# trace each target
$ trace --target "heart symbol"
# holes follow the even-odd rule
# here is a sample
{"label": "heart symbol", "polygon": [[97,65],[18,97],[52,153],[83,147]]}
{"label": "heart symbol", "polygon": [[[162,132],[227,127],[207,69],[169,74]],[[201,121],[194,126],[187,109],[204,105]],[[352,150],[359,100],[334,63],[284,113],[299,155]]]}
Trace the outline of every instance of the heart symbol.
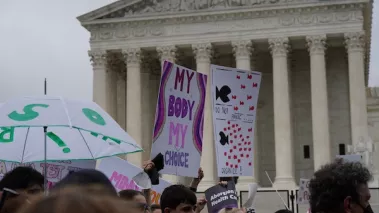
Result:
{"label": "heart symbol", "polygon": [[240,138],[244,137],[242,136],[244,135],[240,134]]}
{"label": "heart symbol", "polygon": [[253,163],[249,162],[249,166],[252,166],[252,164]]}
{"label": "heart symbol", "polygon": [[238,147],[234,146],[233,145],[233,149],[236,149]]}
{"label": "heart symbol", "polygon": [[224,156],[227,156],[227,152],[224,152]]}
{"label": "heart symbol", "polygon": [[242,148],[239,148],[239,151],[242,151]]}
{"label": "heart symbol", "polygon": [[232,127],[233,128],[236,126],[233,124]]}
{"label": "heart symbol", "polygon": [[237,159],[237,157],[238,156],[234,155],[234,159]]}
{"label": "heart symbol", "polygon": [[234,134],[232,133],[228,134],[231,136]]}
{"label": "heart symbol", "polygon": [[230,124],[230,121],[226,122],[229,124]]}
{"label": "heart symbol", "polygon": [[243,152],[240,156],[243,157],[244,157],[244,156]]}
{"label": "heart symbol", "polygon": [[230,164],[230,167],[233,168],[233,164]]}
{"label": "heart symbol", "polygon": [[244,148],[244,151],[248,150],[246,149],[248,148]]}
{"label": "heart symbol", "polygon": [[244,141],[244,138],[242,138],[242,141]]}
{"label": "heart symbol", "polygon": [[238,131],[241,131],[241,128],[238,128]]}
{"label": "heart symbol", "polygon": [[238,165],[235,165],[235,168],[238,168]]}
{"label": "heart symbol", "polygon": [[245,137],[248,139],[249,139],[249,136]]}
{"label": "heart symbol", "polygon": [[228,159],[231,159],[231,156],[228,156]]}
{"label": "heart symbol", "polygon": [[228,130],[230,130],[230,127],[228,127]]}
{"label": "heart symbol", "polygon": [[230,163],[226,162],[226,166],[230,165],[228,164]]}
{"label": "heart symbol", "polygon": [[232,153],[232,151],[234,150],[230,149],[230,153]]}
{"label": "heart symbol", "polygon": [[238,131],[234,130],[232,131],[235,133]]}
{"label": "heart symbol", "polygon": [[252,79],[252,75],[248,74],[247,78],[250,79]]}
{"label": "heart symbol", "polygon": [[235,77],[238,79],[240,79],[240,76],[238,75]]}
{"label": "heart symbol", "polygon": [[242,162],[240,161],[242,160],[238,159],[238,163]]}
{"label": "heart symbol", "polygon": [[258,84],[257,83],[253,83],[253,88],[258,86]]}
{"label": "heart symbol", "polygon": [[237,137],[237,135],[234,135],[235,140]]}
{"label": "heart symbol", "polygon": [[227,128],[224,128],[224,131],[227,131]]}
{"label": "heart symbol", "polygon": [[238,142],[238,146],[241,146],[243,144],[239,143]]}
{"label": "heart symbol", "polygon": [[251,145],[251,142],[248,142],[248,145]]}
{"label": "heart symbol", "polygon": [[249,154],[248,155],[247,153],[246,158],[249,158]]}
{"label": "heart symbol", "polygon": [[248,148],[248,151],[251,151],[251,148]]}

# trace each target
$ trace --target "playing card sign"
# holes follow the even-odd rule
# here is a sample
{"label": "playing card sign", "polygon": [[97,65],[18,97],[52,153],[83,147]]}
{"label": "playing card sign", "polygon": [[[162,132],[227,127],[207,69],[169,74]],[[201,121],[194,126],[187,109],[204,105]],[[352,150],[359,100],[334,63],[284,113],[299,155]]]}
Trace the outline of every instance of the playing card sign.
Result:
{"label": "playing card sign", "polygon": [[310,180],[308,179],[300,179],[299,189],[297,197],[297,203],[300,204],[309,204],[309,195],[310,197],[309,186]]}
{"label": "playing card sign", "polygon": [[207,76],[203,74],[194,71],[167,61],[164,61],[163,65],[156,111],[155,123],[153,133],[153,142],[151,155],[151,159],[156,157],[160,152],[164,157],[164,168],[159,172],[163,174],[171,174],[179,176],[197,177],[200,164],[202,149],[204,110]]}
{"label": "playing card sign", "polygon": [[217,161],[218,177],[243,176],[253,176],[253,171],[254,128],[256,113],[256,107],[258,99],[261,77],[261,73],[257,72],[245,71],[233,68],[229,68],[220,66],[211,65],[212,79],[212,93],[213,115],[213,122]]}

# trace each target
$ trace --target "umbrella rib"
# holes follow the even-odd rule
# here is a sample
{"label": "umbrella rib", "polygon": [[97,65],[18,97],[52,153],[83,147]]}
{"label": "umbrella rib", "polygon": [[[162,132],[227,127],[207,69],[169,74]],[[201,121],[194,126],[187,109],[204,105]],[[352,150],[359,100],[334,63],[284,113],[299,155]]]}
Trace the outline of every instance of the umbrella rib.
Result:
{"label": "umbrella rib", "polygon": [[26,144],[29,132],[30,128],[29,126],[27,129],[27,131],[24,144],[22,155],[22,158],[21,163],[23,163],[24,159],[24,155],[26,147]]}
{"label": "umbrella rib", "polygon": [[69,127],[72,128],[72,124],[71,119],[69,115],[69,114],[66,103],[62,97],[59,97],[61,101],[64,108],[65,112],[66,113],[69,124]]}
{"label": "umbrella rib", "polygon": [[90,149],[84,137],[79,129],[78,130],[80,134],[83,139],[83,140],[85,143],[93,159],[97,159],[95,158],[94,157],[91,150]]}

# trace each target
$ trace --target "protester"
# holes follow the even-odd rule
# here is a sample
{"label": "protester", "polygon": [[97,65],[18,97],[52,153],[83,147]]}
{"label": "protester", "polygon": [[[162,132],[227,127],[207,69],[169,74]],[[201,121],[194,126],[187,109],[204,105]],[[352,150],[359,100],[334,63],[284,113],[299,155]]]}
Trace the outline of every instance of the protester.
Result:
{"label": "protester", "polygon": [[43,191],[44,179],[43,175],[41,173],[34,169],[30,167],[16,167],[16,168],[5,174],[3,178],[0,182],[0,188],[1,192],[4,188],[7,188],[15,191],[19,193],[30,195],[37,194]]}
{"label": "protester", "polygon": [[193,192],[197,192],[198,185],[199,185],[204,176],[204,173],[201,167],[198,170],[198,177],[193,179],[191,183],[190,188]]}
{"label": "protester", "polygon": [[92,169],[85,169],[75,172],[74,172],[68,175],[60,181],[53,187],[52,191],[58,191],[71,186],[80,186],[82,187],[87,186],[87,190],[96,190],[95,188],[101,187],[103,189],[101,193],[110,195],[117,196],[117,192],[114,187],[113,185],[107,177],[107,176],[102,173],[102,172]]}
{"label": "protester", "polygon": [[[28,196],[27,196],[24,194],[20,194],[14,197],[10,196],[12,198],[7,199],[0,211],[0,213],[14,213],[16,212],[22,207],[26,204],[30,203]],[[30,198],[30,195],[29,196]]]}
{"label": "protester", "polygon": [[147,200],[143,193],[139,191],[135,190],[122,190],[124,191],[120,191],[119,194],[120,198],[126,201],[129,201],[135,203],[137,208],[138,208],[139,212],[149,212],[150,210],[150,208],[147,202]]}
{"label": "protester", "polygon": [[151,213],[162,213],[161,208],[159,204],[155,204],[151,205],[151,206],[150,210],[151,208]]}
{"label": "protester", "polygon": [[47,196],[42,196],[37,199],[31,201],[31,204],[25,205],[19,213],[137,213],[136,209],[134,208],[132,204],[122,200],[118,198],[108,194],[91,194],[84,190],[84,191],[77,187],[68,187],[54,192]]}
{"label": "protester", "polygon": [[368,187],[368,183],[372,178],[372,176],[368,169],[358,162],[345,162],[341,159],[339,159],[334,162],[326,165],[314,173],[314,177],[310,181],[309,187],[310,193],[310,205],[312,213],[373,213],[369,203],[371,195]]}
{"label": "protester", "polygon": [[172,185],[163,190],[160,200],[160,204],[162,213],[194,213],[192,212],[200,213],[204,208],[207,201],[203,198],[197,200],[196,196],[193,191],[186,187],[182,185]]}

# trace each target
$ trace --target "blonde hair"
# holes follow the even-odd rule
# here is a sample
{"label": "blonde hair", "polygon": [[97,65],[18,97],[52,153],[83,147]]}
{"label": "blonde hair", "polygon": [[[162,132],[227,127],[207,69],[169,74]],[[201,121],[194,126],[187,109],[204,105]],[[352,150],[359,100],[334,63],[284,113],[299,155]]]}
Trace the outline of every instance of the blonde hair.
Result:
{"label": "blonde hair", "polygon": [[106,194],[99,194],[91,192],[91,188],[85,187],[79,187],[74,188],[70,187],[69,188],[65,188],[58,191],[54,192],[47,196],[39,196],[31,200],[31,204],[27,204],[23,207],[19,213],[131,213],[138,212],[134,205],[128,202],[124,201],[117,197]]}

